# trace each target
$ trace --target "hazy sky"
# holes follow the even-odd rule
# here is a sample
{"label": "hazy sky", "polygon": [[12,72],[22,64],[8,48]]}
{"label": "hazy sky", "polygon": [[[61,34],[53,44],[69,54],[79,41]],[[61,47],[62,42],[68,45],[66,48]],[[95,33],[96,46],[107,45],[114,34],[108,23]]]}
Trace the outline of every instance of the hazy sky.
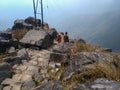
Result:
{"label": "hazy sky", "polygon": [[[44,6],[44,14],[45,22],[48,22],[50,26],[54,27],[60,30],[61,29],[63,29],[64,23],[64,21],[68,21],[66,20],[71,19],[74,17],[78,17],[79,20],[80,15],[91,14],[102,14],[102,13],[110,11],[119,9],[120,1],[118,0],[43,0]],[[10,27],[11,28],[14,22],[14,20],[19,19],[24,19],[29,16],[33,16],[33,7],[32,0],[0,0],[0,30],[4,30]],[[66,27],[69,27],[69,24],[66,23]],[[38,18],[40,18],[40,15],[38,15]],[[40,10],[39,8],[38,11]],[[70,22],[73,23],[75,22]]]}

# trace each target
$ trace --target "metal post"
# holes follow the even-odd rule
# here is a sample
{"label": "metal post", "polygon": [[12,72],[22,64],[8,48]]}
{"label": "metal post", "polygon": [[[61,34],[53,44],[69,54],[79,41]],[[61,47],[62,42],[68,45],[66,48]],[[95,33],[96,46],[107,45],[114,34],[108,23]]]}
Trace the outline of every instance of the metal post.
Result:
{"label": "metal post", "polygon": [[41,26],[43,30],[44,17],[43,16],[43,1],[41,0]]}
{"label": "metal post", "polygon": [[33,5],[34,11],[35,23],[35,27],[37,27],[37,23],[36,16],[36,9],[35,0],[33,0]]}

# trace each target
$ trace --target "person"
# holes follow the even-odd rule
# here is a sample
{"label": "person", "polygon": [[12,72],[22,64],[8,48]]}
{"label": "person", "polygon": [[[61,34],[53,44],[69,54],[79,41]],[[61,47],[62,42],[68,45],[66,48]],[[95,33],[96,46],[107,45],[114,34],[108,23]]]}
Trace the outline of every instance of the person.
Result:
{"label": "person", "polygon": [[62,34],[58,33],[57,38],[57,42],[60,43],[61,43],[61,35]]}
{"label": "person", "polygon": [[64,42],[69,42],[69,37],[67,32],[65,32],[64,38]]}
{"label": "person", "polygon": [[61,43],[64,43],[64,34],[65,33],[61,32]]}

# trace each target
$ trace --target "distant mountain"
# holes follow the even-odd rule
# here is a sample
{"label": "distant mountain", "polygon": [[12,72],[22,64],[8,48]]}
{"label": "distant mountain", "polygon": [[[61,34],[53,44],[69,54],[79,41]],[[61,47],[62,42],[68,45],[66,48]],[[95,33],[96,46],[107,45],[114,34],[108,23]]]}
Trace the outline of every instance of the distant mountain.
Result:
{"label": "distant mountain", "polygon": [[[109,48],[116,49],[120,49],[120,19],[119,21],[120,17],[120,12],[116,11],[112,11],[114,12],[107,12],[103,14],[86,15],[79,15],[79,21],[77,16],[75,17],[70,21],[67,22],[71,23],[69,22],[76,22],[73,24],[68,28],[70,32],[71,32],[73,33],[70,33],[71,36],[75,38],[82,38],[86,40],[87,42],[103,46]],[[74,29],[71,28],[74,27]],[[74,34],[73,32],[74,31]]]}

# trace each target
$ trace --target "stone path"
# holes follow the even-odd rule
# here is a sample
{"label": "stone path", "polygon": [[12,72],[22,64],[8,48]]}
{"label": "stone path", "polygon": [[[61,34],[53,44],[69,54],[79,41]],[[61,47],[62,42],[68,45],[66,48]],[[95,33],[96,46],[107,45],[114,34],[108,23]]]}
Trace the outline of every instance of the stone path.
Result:
{"label": "stone path", "polygon": [[41,73],[46,73],[48,72],[43,69],[43,68],[47,67],[49,62],[50,55],[50,51],[46,50],[36,51],[37,50],[33,50],[28,52],[29,54],[29,58],[30,56],[29,60],[22,60],[22,64],[18,65],[14,65],[13,68],[14,73],[15,73],[12,77],[12,78],[5,79],[1,84],[3,86],[3,90],[32,90],[36,87],[36,83],[41,81],[45,78],[44,77]]}

